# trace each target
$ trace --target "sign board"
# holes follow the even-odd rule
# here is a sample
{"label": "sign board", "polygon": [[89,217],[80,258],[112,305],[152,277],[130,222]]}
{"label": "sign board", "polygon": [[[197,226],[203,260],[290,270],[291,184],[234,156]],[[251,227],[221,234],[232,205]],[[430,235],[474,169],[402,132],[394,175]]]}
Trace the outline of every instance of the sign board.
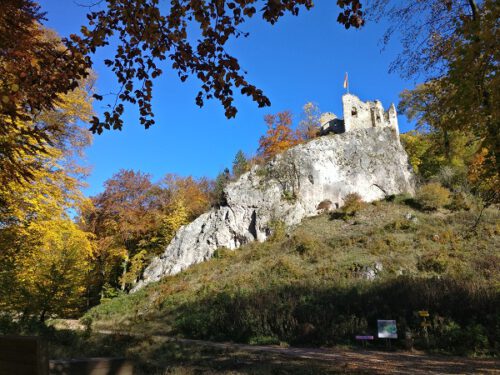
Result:
{"label": "sign board", "polygon": [[368,336],[358,335],[354,337],[356,338],[354,339],[359,340],[374,340],[374,336],[366,335]]}
{"label": "sign board", "polygon": [[423,311],[418,311],[419,316],[422,317],[429,317],[429,312],[425,310],[421,310]]}
{"label": "sign board", "polygon": [[397,334],[397,330],[396,321],[394,320],[377,320],[378,332],[378,337],[381,338],[385,338],[396,339],[398,338]]}

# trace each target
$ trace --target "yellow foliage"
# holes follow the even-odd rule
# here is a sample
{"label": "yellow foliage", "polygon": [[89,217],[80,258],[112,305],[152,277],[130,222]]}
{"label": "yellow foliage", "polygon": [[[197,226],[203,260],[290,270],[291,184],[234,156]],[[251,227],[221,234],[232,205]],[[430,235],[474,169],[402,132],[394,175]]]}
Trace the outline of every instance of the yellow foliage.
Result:
{"label": "yellow foliage", "polygon": [[[81,154],[83,149],[90,141],[89,132],[78,123],[87,120],[92,113],[90,93],[87,87],[81,87],[60,97],[57,101],[55,110],[41,113],[32,121],[17,121],[9,124],[0,134],[0,203],[0,307],[17,313],[36,314],[43,320],[47,313],[66,314],[79,307],[85,286],[93,250],[91,238],[70,220],[69,213],[77,211],[89,203],[80,190],[83,185],[80,177],[86,171],[74,162],[73,157]],[[44,136],[36,137],[25,136],[40,128],[50,129]],[[21,171],[29,171],[30,179],[26,179]]]}
{"label": "yellow foliage", "polygon": [[422,135],[415,131],[411,131],[400,135],[401,141],[408,155],[409,161],[412,166],[415,173],[419,174],[419,168],[422,163],[422,159],[427,151],[431,145]]}
{"label": "yellow foliage", "polygon": [[164,217],[162,221],[162,226],[161,230],[167,244],[170,243],[178,229],[183,225],[189,223],[189,218],[188,213],[183,200],[177,200],[173,202],[173,203],[169,214]]}
{"label": "yellow foliage", "polygon": [[416,199],[423,209],[428,210],[435,210],[439,208],[443,207],[451,203],[450,191],[442,186],[438,183],[432,182],[421,186],[417,192]]}
{"label": "yellow foliage", "polygon": [[39,315],[42,321],[48,313],[65,314],[77,308],[80,303],[80,299],[85,289],[85,280],[90,267],[90,261],[93,255],[93,246],[88,233],[81,231],[70,219],[55,219],[46,221],[34,222],[26,230],[27,234],[22,241],[23,249],[14,256],[15,267],[14,271],[15,281],[19,288],[17,292],[23,297],[19,299],[16,308]]}

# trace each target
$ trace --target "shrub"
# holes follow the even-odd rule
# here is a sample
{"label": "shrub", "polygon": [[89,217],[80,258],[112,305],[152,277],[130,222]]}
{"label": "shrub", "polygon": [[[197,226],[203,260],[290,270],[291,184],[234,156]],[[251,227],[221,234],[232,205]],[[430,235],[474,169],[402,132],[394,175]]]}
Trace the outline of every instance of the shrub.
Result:
{"label": "shrub", "polygon": [[280,344],[280,339],[274,336],[254,336],[256,337],[251,337],[247,342],[251,345],[276,345]]}
{"label": "shrub", "polygon": [[225,247],[221,247],[221,248],[216,249],[213,254],[212,257],[216,259],[221,259],[231,257],[233,257],[235,254],[234,250],[229,249]]}
{"label": "shrub", "polygon": [[440,184],[445,187],[453,190],[458,189],[463,189],[468,187],[466,168],[462,167],[452,166],[442,166],[437,173],[433,178],[434,181]]}
{"label": "shrub", "polygon": [[295,251],[301,255],[314,255],[316,250],[319,246],[318,242],[316,241],[314,237],[306,233],[298,233],[293,236],[291,240],[291,244]]}
{"label": "shrub", "polygon": [[290,202],[294,202],[297,198],[294,192],[290,191],[284,191],[282,195],[282,198],[287,201]]}
{"label": "shrub", "polygon": [[407,202],[412,200],[412,196],[410,194],[406,193],[401,193],[403,194],[396,194],[398,195],[393,194],[386,196],[385,200],[388,202],[392,202],[398,204],[407,204]]}
{"label": "shrub", "polygon": [[344,213],[348,216],[355,216],[358,211],[364,206],[364,203],[361,197],[358,193],[351,193],[346,196],[344,200],[344,204],[341,210]]}
{"label": "shrub", "polygon": [[462,210],[468,211],[471,210],[474,204],[474,199],[471,195],[464,192],[458,192],[453,194],[450,205],[449,204],[450,209],[457,211]]}
{"label": "shrub", "polygon": [[280,220],[272,220],[269,224],[269,229],[270,235],[269,240],[272,242],[278,242],[284,239],[286,235],[286,226],[284,222]]}
{"label": "shrub", "polygon": [[442,186],[438,183],[428,183],[420,188],[417,193],[416,199],[421,208],[425,210],[435,210],[439,208],[443,207],[447,205],[451,202],[450,195],[450,191]]}
{"label": "shrub", "polygon": [[427,254],[423,256],[419,257],[417,264],[417,268],[421,271],[440,273],[444,273],[447,268],[447,262],[445,258],[435,253]]}

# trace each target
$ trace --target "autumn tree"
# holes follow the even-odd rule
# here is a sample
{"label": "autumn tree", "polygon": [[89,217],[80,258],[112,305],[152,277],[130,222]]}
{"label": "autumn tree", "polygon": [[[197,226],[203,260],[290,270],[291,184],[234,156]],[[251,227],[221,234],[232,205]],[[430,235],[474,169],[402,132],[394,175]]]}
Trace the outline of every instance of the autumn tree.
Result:
{"label": "autumn tree", "polygon": [[292,115],[288,110],[274,115],[266,115],[264,119],[267,125],[266,135],[262,136],[259,141],[259,147],[258,152],[265,160],[269,160],[276,155],[285,151],[291,147],[300,143],[300,138],[297,133],[297,132],[292,129]]}
{"label": "autumn tree", "polygon": [[[0,205],[0,309],[14,314],[19,317],[25,316],[29,317],[36,316],[43,321],[48,314],[70,314],[79,308],[92,252],[92,244],[88,234],[76,227],[70,216],[71,212],[78,211],[88,203],[81,191],[82,184],[81,180],[87,170],[77,163],[77,158],[91,141],[89,132],[80,126],[80,122],[87,121],[92,114],[91,92],[83,85],[64,95],[54,109],[41,112],[34,118],[16,119],[17,125],[4,131],[4,137],[0,137],[0,144],[7,149],[12,145],[12,138],[22,142],[29,142],[29,137],[23,137],[24,132],[41,127],[56,129],[51,140],[39,140],[45,151],[34,153],[19,149],[8,157],[4,154],[0,157]],[[19,174],[19,178],[13,178],[9,165],[19,165],[18,171],[28,168],[31,172],[29,183]]]}
{"label": "autumn tree", "polygon": [[196,179],[190,176],[184,177],[173,174],[167,174],[158,186],[167,194],[168,199],[162,203],[163,206],[162,211],[168,211],[168,205],[177,204],[176,202],[182,201],[187,211],[187,216],[190,221],[207,211],[210,206],[210,197],[213,187],[212,182],[206,178]]}
{"label": "autumn tree", "polygon": [[33,223],[29,231],[29,235],[21,239],[22,250],[13,255],[14,266],[7,271],[10,281],[2,280],[2,285],[6,285],[10,282],[14,289],[8,288],[8,295],[2,297],[9,303],[9,309],[16,311],[21,311],[25,314],[37,316],[42,323],[49,314],[56,314],[60,316],[70,316],[81,309],[87,277],[93,253],[91,240],[88,233],[83,232],[70,219],[55,219]]}
{"label": "autumn tree", "polygon": [[153,184],[149,175],[130,170],[121,170],[105,182],[105,189],[103,193],[91,198],[93,204],[83,211],[81,221],[84,229],[93,233],[96,238],[96,258],[93,271],[94,276],[91,295],[96,298],[106,284],[112,287],[118,287],[124,290],[126,286],[125,281],[119,282],[120,277],[126,274],[134,258],[140,250],[139,243],[149,233],[154,230],[156,225],[155,204],[152,192]]}
{"label": "autumn tree", "polygon": [[498,69],[500,58],[498,43],[500,37],[498,21],[500,17],[500,7],[496,1],[490,0],[485,0],[480,5],[476,5],[470,16],[463,18],[457,29],[457,33],[460,37],[454,40],[449,57],[447,56],[448,72],[443,80],[451,94],[444,103],[449,112],[453,114],[452,121],[449,125],[451,129],[469,131],[476,137],[482,140],[482,149],[488,150],[485,160],[487,168],[485,178],[495,178],[500,184],[500,139],[498,135],[500,131],[500,105]]}
{"label": "autumn tree", "polygon": [[106,297],[108,292],[114,294],[116,290],[127,290],[134,285],[149,262],[154,256],[159,255],[170,242],[179,228],[193,220],[209,208],[212,188],[211,182],[205,178],[197,179],[168,174],[159,183],[152,183],[150,175],[138,171],[121,170],[105,182],[105,191],[92,198],[92,204],[83,213],[81,219],[82,227],[95,235],[96,245],[94,268],[90,294],[93,304]]}
{"label": "autumn tree", "polygon": [[426,0],[407,2],[403,2],[395,0],[367,0],[367,14],[366,18],[370,21],[378,21],[385,19],[389,24],[382,41],[386,45],[396,37],[400,40],[402,49],[390,67],[390,72],[399,72],[406,78],[421,74],[435,78],[447,72],[447,66],[442,64],[453,50],[453,44],[462,37],[458,31],[464,21],[472,20],[478,16],[479,10],[475,0]]}
{"label": "autumn tree", "polygon": [[318,136],[320,129],[320,121],[321,113],[317,105],[311,102],[307,102],[303,107],[302,118],[297,128],[297,131],[300,138],[305,141],[306,140],[312,139]]}
{"label": "autumn tree", "polygon": [[[428,0],[416,2],[398,2],[390,0],[372,0],[371,7],[372,13],[380,18],[386,16],[393,22],[384,39],[387,43],[395,30],[400,34],[403,48],[401,53],[392,65],[391,70],[400,72],[407,77],[423,74],[427,80],[425,84],[406,94],[414,97],[413,101],[421,101],[421,111],[427,118],[439,116],[443,131],[461,131],[469,133],[476,139],[481,139],[483,148],[489,150],[485,161],[489,166],[489,176],[498,175],[500,164],[499,116],[498,83],[498,20],[500,13],[498,2],[491,0],[478,2],[474,0],[463,1],[455,0],[446,1],[438,0]],[[433,99],[423,106],[424,100]]]}
{"label": "autumn tree", "polygon": [[34,170],[39,166],[35,163],[19,162],[25,156],[30,157],[35,156],[48,150],[47,146],[65,134],[60,125],[65,122],[48,124],[38,120],[40,115],[55,114],[68,94],[80,85],[85,89],[86,79],[90,73],[86,58],[80,53],[68,49],[57,36],[40,25],[44,16],[36,2],[28,0],[2,0],[0,16],[0,95],[0,158],[2,162],[3,176],[8,179],[33,179]]}

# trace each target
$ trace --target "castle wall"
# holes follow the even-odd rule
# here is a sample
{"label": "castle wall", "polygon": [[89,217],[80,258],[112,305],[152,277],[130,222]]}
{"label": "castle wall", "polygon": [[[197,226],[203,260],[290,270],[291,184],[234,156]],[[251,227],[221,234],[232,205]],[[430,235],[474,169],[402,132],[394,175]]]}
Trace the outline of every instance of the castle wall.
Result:
{"label": "castle wall", "polygon": [[346,94],[342,98],[344,117],[344,124],[346,132],[357,129],[366,129],[374,127],[390,127],[394,129],[399,136],[399,132],[396,109],[393,103],[387,112],[385,112],[381,102],[377,100],[373,102],[370,101],[364,102],[354,95],[350,94]]}
{"label": "castle wall", "polygon": [[372,128],[372,118],[369,104],[363,102],[358,98],[353,95],[347,94],[342,97],[344,120],[345,131],[348,132],[355,129]]}

